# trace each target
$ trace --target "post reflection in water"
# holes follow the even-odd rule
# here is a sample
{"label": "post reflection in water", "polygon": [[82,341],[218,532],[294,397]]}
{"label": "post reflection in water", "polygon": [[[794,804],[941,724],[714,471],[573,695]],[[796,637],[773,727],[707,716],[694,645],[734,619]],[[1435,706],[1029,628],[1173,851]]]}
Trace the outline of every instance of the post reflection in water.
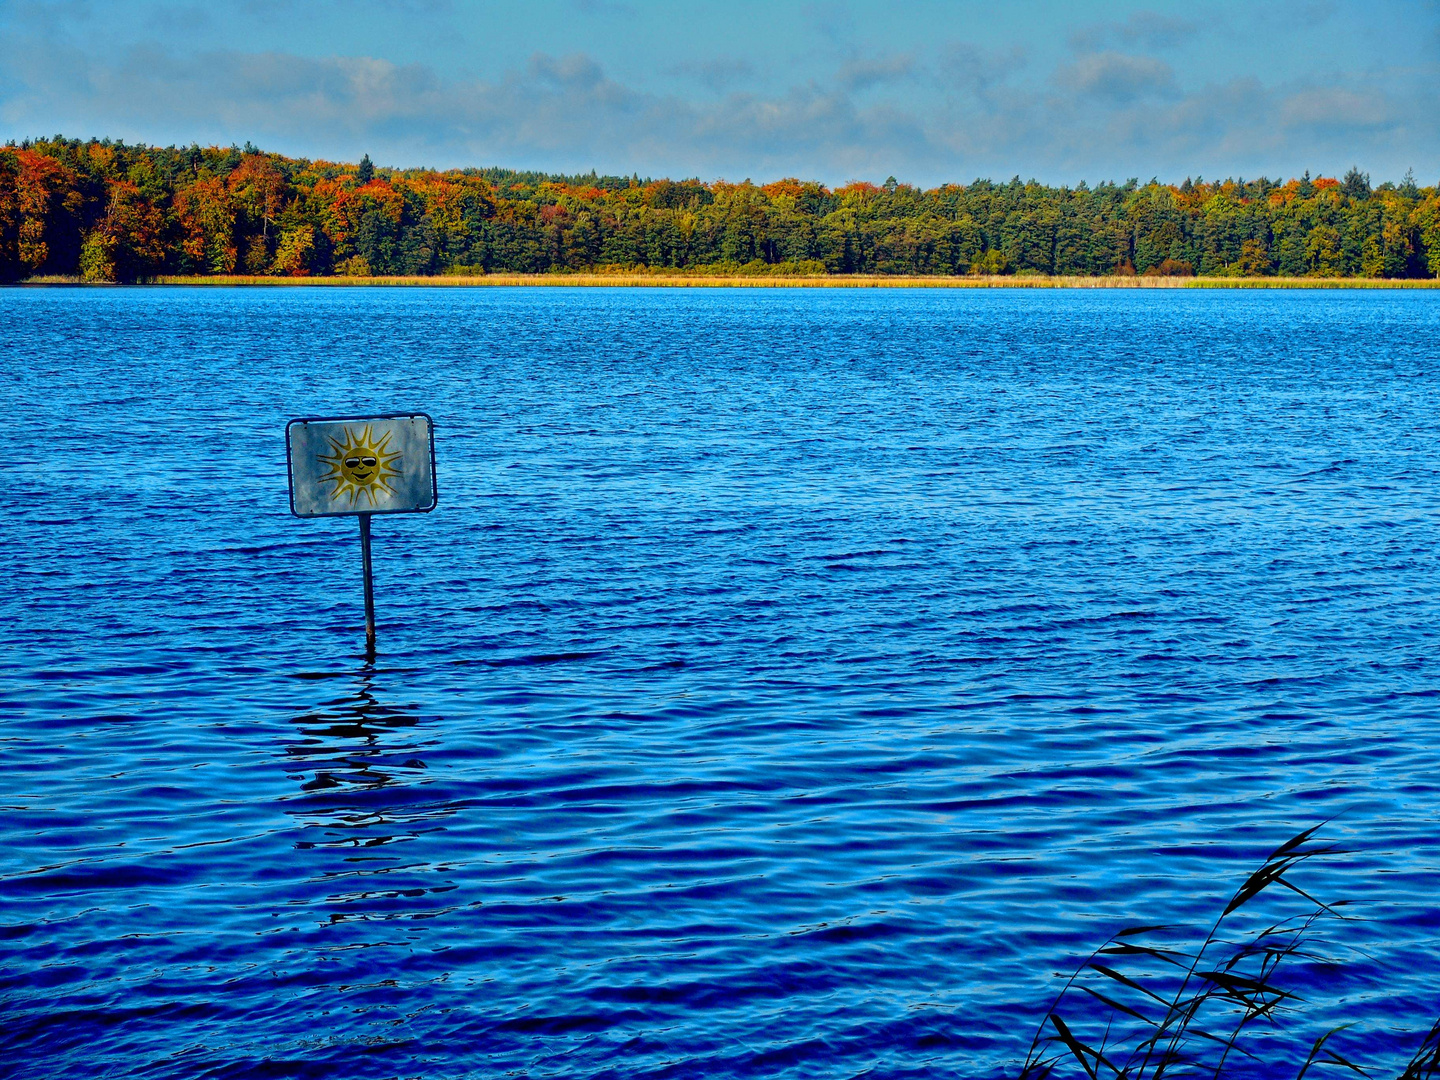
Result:
{"label": "post reflection in water", "polygon": [[[381,676],[368,664],[357,673],[352,690],[294,718],[295,739],[284,746],[288,776],[299,783],[299,792],[284,801],[284,809],[301,823],[296,849],[317,852],[311,883],[323,886],[306,901],[323,909],[328,924],[364,924],[429,919],[448,908],[444,896],[457,888],[443,863],[428,858],[432,846],[423,842],[427,835],[443,830],[442,820],[453,811],[442,799],[433,798],[424,753],[435,745],[436,717],[421,719],[415,706],[387,702]],[[348,939],[334,947],[345,948],[380,942]]]}

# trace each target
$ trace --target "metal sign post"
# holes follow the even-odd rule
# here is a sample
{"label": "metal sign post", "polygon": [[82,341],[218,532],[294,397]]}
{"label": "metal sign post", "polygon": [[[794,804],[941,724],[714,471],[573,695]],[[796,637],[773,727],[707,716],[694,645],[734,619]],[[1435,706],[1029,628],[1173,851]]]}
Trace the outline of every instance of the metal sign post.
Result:
{"label": "metal sign post", "polygon": [[377,514],[430,512],[438,501],[434,454],[433,422],[426,413],[404,413],[365,417],[301,418],[290,421],[286,428],[291,511],[298,517],[359,517],[363,578],[367,658],[374,660],[376,643],[371,547],[371,518]]}
{"label": "metal sign post", "polygon": [[370,513],[359,514],[360,535],[363,571],[363,589],[367,656],[373,660],[376,647],[376,637],[371,549]]}

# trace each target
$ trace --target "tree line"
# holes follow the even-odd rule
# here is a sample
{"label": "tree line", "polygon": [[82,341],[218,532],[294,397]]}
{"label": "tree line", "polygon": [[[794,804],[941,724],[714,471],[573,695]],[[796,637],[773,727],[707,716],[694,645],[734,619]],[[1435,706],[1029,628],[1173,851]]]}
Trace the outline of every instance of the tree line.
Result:
{"label": "tree line", "polygon": [[1375,186],[1357,169],[1336,178],[1159,182],[1052,187],[1035,182],[948,184],[925,190],[891,180],[832,188],[791,178],[765,184],[554,175],[498,169],[404,170],[290,158],[246,147],[156,147],[58,136],[0,146],[0,280],[59,275],[94,281],[139,281],[161,275],[416,275],[670,269],[715,273],[1170,275],[1372,277],[1440,277],[1440,187],[1419,187],[1412,176]]}

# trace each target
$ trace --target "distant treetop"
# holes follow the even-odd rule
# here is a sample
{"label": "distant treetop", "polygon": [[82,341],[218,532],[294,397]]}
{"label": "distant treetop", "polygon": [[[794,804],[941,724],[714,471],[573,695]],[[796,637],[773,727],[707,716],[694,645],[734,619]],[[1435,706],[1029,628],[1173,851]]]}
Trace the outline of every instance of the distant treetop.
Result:
{"label": "distant treetop", "polygon": [[1015,177],[1002,185],[985,179],[921,190],[889,176],[882,185],[856,181],[837,188],[792,177],[764,183],[553,174],[486,167],[444,171],[376,167],[367,153],[357,165],[282,157],[253,147],[152,147],[57,136],[0,147],[0,279],[48,275],[127,281],[163,274],[352,275],[526,272],[667,268],[706,272],[792,272],[846,274],[1160,274],[1412,277],[1440,276],[1440,191],[1419,184],[1413,175],[1375,187],[1357,166],[1340,179],[1304,175],[1296,181],[1186,178],[1178,186],[1153,179],[1058,188]]}

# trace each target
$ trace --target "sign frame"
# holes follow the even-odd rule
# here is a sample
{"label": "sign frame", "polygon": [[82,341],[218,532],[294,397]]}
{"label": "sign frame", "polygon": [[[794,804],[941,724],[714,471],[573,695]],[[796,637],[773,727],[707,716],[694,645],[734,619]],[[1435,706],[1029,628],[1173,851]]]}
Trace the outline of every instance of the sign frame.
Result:
{"label": "sign frame", "polygon": [[[293,418],[286,423],[285,434],[288,496],[292,515],[301,519],[347,517],[368,518],[371,514],[382,515],[432,512],[438,504],[438,481],[435,456],[435,422],[431,415],[422,411],[399,412],[344,416],[308,416]],[[422,418],[427,422],[431,488],[430,502],[427,506],[399,509],[352,509],[302,514],[295,509],[295,481],[292,459],[291,429],[298,424],[366,422],[413,418]]]}

